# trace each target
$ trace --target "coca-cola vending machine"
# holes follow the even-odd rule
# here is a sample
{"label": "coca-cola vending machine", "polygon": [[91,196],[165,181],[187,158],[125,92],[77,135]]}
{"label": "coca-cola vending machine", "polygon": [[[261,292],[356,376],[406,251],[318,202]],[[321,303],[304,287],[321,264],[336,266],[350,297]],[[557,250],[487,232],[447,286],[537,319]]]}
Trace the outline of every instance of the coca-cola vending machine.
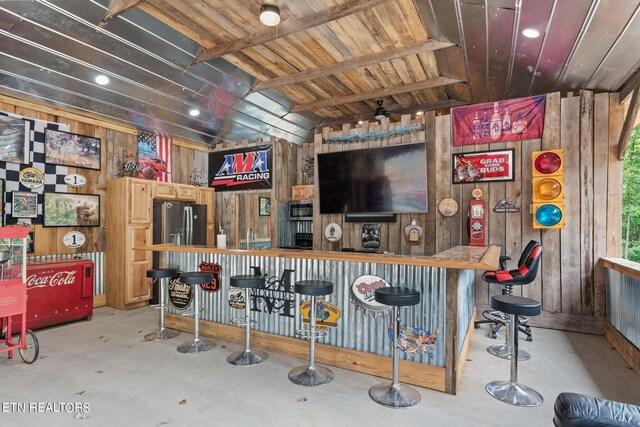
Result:
{"label": "coca-cola vending machine", "polygon": [[74,259],[60,259],[52,262],[34,261],[27,263],[27,329],[35,329],[81,319],[88,319],[93,315],[94,264],[92,260]]}

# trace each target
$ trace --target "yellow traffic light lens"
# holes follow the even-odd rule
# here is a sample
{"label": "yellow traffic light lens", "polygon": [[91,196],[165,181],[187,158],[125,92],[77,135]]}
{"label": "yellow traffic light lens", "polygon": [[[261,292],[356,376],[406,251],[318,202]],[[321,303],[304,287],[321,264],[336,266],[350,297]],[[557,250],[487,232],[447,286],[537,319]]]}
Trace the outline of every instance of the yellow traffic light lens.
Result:
{"label": "yellow traffic light lens", "polygon": [[561,194],[562,189],[562,185],[557,180],[550,178],[545,178],[537,182],[534,190],[536,195],[542,199],[547,200],[551,200],[557,197]]}

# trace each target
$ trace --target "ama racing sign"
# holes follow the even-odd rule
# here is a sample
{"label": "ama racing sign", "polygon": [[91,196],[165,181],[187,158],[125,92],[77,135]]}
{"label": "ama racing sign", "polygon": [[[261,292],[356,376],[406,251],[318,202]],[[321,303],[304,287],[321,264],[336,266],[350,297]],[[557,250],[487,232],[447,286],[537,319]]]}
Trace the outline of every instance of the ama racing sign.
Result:
{"label": "ama racing sign", "polygon": [[264,145],[262,146],[246,147],[227,151],[210,153],[209,158],[209,186],[214,188],[218,191],[230,191],[260,189],[268,189],[272,188],[272,178],[273,150],[272,145]]}

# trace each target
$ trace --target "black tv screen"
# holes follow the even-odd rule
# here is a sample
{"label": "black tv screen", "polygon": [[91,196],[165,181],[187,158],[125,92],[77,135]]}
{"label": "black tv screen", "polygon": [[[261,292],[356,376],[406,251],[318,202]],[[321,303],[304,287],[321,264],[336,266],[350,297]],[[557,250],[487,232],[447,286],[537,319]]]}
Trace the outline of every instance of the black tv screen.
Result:
{"label": "black tv screen", "polygon": [[426,147],[424,143],[420,143],[356,150],[318,154],[318,166],[320,210],[320,214],[381,213],[414,213],[427,211]]}

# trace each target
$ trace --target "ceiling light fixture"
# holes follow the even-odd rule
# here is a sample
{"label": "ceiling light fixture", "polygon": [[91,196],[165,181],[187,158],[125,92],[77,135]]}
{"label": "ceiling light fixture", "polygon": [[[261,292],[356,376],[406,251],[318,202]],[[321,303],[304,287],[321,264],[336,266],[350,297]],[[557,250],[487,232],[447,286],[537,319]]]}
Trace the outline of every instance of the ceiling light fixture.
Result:
{"label": "ceiling light fixture", "polygon": [[377,101],[378,108],[376,109],[374,118],[377,120],[381,120],[385,118],[386,116],[386,112],[384,108],[382,106],[383,101],[382,100],[378,100],[380,101]]}
{"label": "ceiling light fixture", "polygon": [[94,80],[97,84],[102,85],[107,85],[109,82],[109,78],[105,75],[99,74],[101,75],[97,75]]}
{"label": "ceiling light fixture", "polygon": [[540,32],[537,30],[533,28],[527,28],[523,30],[522,33],[525,37],[532,38],[537,38],[540,36]]}
{"label": "ceiling light fixture", "polygon": [[274,26],[279,24],[281,19],[280,16],[280,10],[277,5],[263,4],[260,10],[260,21],[265,25],[270,26]]}
{"label": "ceiling light fixture", "polygon": [[415,113],[417,117],[418,116],[424,115],[424,111],[418,111]]}
{"label": "ceiling light fixture", "polygon": [[195,117],[199,116],[200,112],[200,110],[194,108],[190,110],[189,111],[189,115],[193,117]]}

